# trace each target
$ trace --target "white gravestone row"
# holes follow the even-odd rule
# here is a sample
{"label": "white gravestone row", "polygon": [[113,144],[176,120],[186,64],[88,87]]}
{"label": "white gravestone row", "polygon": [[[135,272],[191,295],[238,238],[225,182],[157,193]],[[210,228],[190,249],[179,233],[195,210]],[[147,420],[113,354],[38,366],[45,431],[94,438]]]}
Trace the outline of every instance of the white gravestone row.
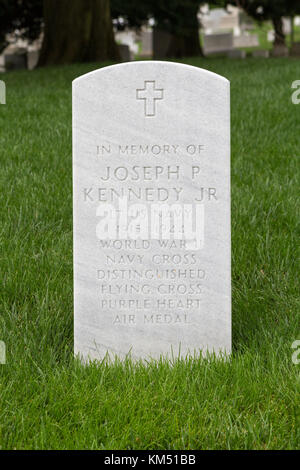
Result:
{"label": "white gravestone row", "polygon": [[217,34],[204,35],[204,40],[203,48],[205,56],[206,55],[220,53],[228,52],[228,51],[233,49],[233,33],[219,33]]}
{"label": "white gravestone row", "polygon": [[229,353],[231,349],[230,194],[230,93],[228,80],[208,71],[182,64],[154,61],[109,66],[80,77],[73,82],[74,285],[75,321],[75,353],[85,361],[110,357],[141,359],[197,356],[202,352]]}

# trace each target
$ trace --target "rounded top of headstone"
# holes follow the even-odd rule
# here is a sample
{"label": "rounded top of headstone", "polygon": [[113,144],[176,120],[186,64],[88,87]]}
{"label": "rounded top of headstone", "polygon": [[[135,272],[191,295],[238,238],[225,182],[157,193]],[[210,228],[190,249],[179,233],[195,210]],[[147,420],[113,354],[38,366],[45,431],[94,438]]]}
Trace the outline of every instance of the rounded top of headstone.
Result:
{"label": "rounded top of headstone", "polygon": [[207,78],[207,79],[223,81],[229,84],[229,80],[224,77],[220,75],[205,69],[198,67],[190,65],[174,62],[154,60],[152,61],[138,61],[121,63],[103,67],[90,72],[86,74],[80,76],[73,80],[73,84],[78,82],[87,78],[91,78],[97,74],[110,73],[114,71],[128,69],[137,70],[142,69],[146,71],[155,69],[163,71],[167,70],[182,70],[189,71],[195,73],[201,73],[203,77]]}

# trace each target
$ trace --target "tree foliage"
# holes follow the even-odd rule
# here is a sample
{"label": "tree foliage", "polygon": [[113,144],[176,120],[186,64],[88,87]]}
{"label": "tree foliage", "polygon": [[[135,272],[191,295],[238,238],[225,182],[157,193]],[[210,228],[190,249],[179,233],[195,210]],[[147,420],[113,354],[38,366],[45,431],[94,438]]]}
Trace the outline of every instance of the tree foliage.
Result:
{"label": "tree foliage", "polygon": [[121,17],[125,19],[125,24],[130,27],[140,27],[147,22],[149,18],[155,19],[155,28],[159,30],[170,32],[172,39],[167,56],[172,57],[181,57],[189,55],[201,55],[201,51],[199,39],[199,26],[197,16],[199,10],[199,6],[206,1],[200,0],[145,0],[141,1],[135,0],[111,0],[113,18]]}
{"label": "tree foliage", "polygon": [[300,4],[299,0],[236,0],[226,2],[242,7],[249,15],[258,20],[270,20],[276,17],[283,17],[292,16],[300,12]]}
{"label": "tree foliage", "polygon": [[6,44],[5,39],[6,34],[11,33],[18,29],[18,36],[21,37],[26,38],[32,41],[40,36],[43,20],[43,7],[42,0],[0,0],[0,42],[3,48]]}
{"label": "tree foliage", "polygon": [[111,0],[111,14],[113,19],[116,20],[122,18],[123,22],[117,23],[120,29],[126,27],[139,28],[147,22],[150,17],[152,13],[151,4],[151,0],[144,0],[140,1],[136,0]]}
{"label": "tree foliage", "polygon": [[202,55],[200,44],[199,31],[199,24],[197,16],[199,9],[199,7],[202,2],[198,0],[162,0],[159,2],[154,2],[153,9],[153,13],[156,23],[157,28],[168,32],[173,36],[167,54],[170,57],[197,56]]}
{"label": "tree foliage", "polygon": [[280,45],[285,45],[285,37],[283,29],[283,17],[291,17],[300,12],[300,0],[225,0],[225,4],[232,4],[243,8],[246,13],[257,21],[271,20],[273,24],[275,32],[275,39],[274,43]]}

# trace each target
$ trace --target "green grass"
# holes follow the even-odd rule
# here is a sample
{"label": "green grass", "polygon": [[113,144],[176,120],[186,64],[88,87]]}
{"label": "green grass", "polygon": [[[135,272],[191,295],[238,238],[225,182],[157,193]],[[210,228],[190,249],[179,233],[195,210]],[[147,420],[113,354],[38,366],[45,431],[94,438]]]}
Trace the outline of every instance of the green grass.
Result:
{"label": "green grass", "polygon": [[99,65],[81,65],[25,72],[13,72],[3,76],[7,85],[7,105],[0,107],[1,141],[0,155],[1,245],[0,337],[7,345],[7,365],[0,365],[0,449],[291,449],[300,448],[299,365],[293,364],[291,344],[299,337],[299,302],[297,254],[299,242],[299,198],[300,106],[291,104],[291,83],[300,77],[300,62],[292,59],[243,60],[186,60],[186,62],[220,73],[231,80],[232,108],[232,209],[233,353],[230,361],[209,360],[143,365],[130,363],[84,367],[72,358],[73,324],[72,274],[71,97],[71,80]]}

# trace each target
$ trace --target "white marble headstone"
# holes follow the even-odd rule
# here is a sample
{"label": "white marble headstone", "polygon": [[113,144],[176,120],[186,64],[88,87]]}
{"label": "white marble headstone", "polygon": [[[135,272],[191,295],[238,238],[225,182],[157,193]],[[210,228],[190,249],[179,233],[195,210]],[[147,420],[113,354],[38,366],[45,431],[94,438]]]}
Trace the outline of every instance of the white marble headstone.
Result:
{"label": "white marble headstone", "polygon": [[201,352],[229,353],[231,349],[231,271],[230,220],[230,89],[228,79],[199,68],[171,62],[147,61],[121,64],[100,69],[78,78],[73,83],[73,148],[74,224],[75,353],[84,359],[102,359],[106,356],[124,358],[129,353],[133,359],[197,356]]}

